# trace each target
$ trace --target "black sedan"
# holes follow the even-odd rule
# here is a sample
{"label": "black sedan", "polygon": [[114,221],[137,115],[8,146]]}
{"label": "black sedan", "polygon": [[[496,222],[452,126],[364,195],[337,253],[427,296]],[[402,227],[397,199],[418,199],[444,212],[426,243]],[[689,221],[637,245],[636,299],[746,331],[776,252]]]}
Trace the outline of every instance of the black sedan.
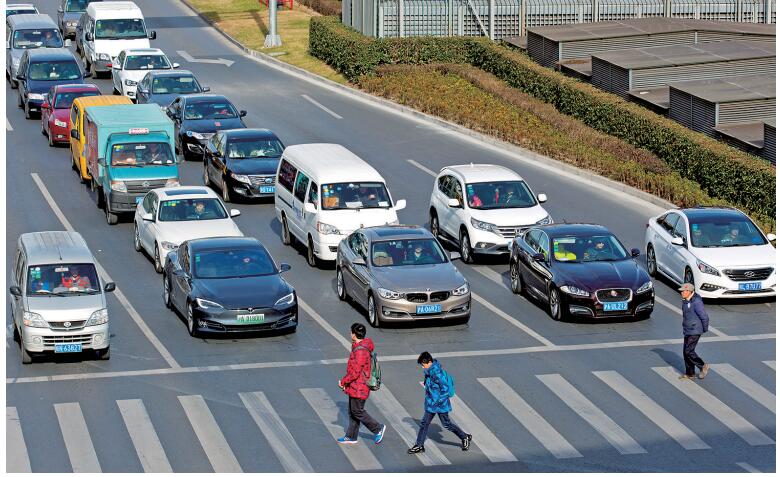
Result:
{"label": "black sedan", "polygon": [[640,255],[638,248],[628,252],[617,238],[604,226],[586,224],[558,224],[530,228],[516,237],[512,244],[510,263],[511,290],[516,294],[525,293],[547,303],[552,319],[559,320],[571,316],[586,318],[605,318],[648,317],[654,308],[654,292],[653,283],[647,273],[634,259]]}
{"label": "black sedan", "polygon": [[168,116],[174,121],[177,152],[181,153],[185,160],[200,160],[203,156],[205,143],[219,130],[245,128],[242,118],[247,114],[245,110],[238,111],[232,103],[224,96],[209,94],[195,94],[177,97],[166,109]]}
{"label": "black sedan", "polygon": [[205,144],[203,181],[205,185],[220,188],[224,202],[231,202],[235,197],[256,198],[274,196],[276,171],[284,146],[274,133],[266,129],[236,129],[220,131]]}
{"label": "black sedan", "polygon": [[196,336],[203,332],[218,332],[225,333],[276,330],[296,331],[298,321],[298,306],[295,290],[280,275],[291,267],[283,262],[278,268],[266,249],[257,239],[249,237],[219,237],[185,241],[178,248],[167,255],[163,275],[163,297],[166,306],[184,315],[190,336]]}

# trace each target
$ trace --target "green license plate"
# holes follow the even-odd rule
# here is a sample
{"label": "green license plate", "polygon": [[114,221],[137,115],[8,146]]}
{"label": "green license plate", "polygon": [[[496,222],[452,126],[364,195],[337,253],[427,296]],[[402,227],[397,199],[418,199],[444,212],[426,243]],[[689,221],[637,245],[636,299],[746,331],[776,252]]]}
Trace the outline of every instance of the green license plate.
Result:
{"label": "green license plate", "polygon": [[265,319],[264,314],[245,314],[243,315],[237,315],[237,323],[264,323]]}

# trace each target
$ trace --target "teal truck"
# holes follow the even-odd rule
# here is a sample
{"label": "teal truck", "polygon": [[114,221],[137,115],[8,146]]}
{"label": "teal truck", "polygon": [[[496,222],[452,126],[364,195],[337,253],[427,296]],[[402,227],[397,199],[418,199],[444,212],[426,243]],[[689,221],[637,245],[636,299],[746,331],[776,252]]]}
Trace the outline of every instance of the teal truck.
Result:
{"label": "teal truck", "polygon": [[[179,185],[178,161],[174,151],[174,125],[157,104],[126,104],[86,109],[83,132],[85,136],[85,158],[91,177],[91,189],[96,192],[98,207],[104,209],[108,225],[117,224],[119,214],[134,212],[137,204],[152,189]],[[74,129],[71,134],[79,134]]]}

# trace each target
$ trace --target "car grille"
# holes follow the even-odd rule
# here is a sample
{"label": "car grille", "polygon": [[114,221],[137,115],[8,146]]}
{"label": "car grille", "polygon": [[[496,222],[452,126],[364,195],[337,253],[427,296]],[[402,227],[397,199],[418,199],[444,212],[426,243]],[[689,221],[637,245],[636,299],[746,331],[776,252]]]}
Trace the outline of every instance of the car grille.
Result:
{"label": "car grille", "polygon": [[417,293],[407,293],[405,296],[407,301],[415,303],[438,302],[447,300],[450,296],[450,291],[438,291],[436,292],[431,292],[430,294],[421,292]]}
{"label": "car grille", "polygon": [[92,334],[81,334],[79,335],[48,336],[43,336],[43,341],[44,345],[67,344],[80,344],[84,345],[91,344],[92,340]]}
{"label": "car grille", "polygon": [[427,294],[425,293],[407,293],[406,296],[407,301],[413,302],[416,303],[423,303],[427,302],[428,298]]}
{"label": "car grille", "polygon": [[439,302],[444,301],[449,298],[450,294],[450,292],[446,291],[441,291],[439,292],[432,292],[430,295],[430,301],[433,302]]}
{"label": "car grille", "polygon": [[159,180],[130,181],[125,182],[127,189],[128,193],[144,193],[149,191],[153,189],[165,187],[168,179],[163,179]]}
{"label": "car grille", "polygon": [[723,292],[724,295],[747,295],[752,294],[767,293],[775,291],[770,288],[766,289],[756,290],[728,290]]}
{"label": "car grille", "polygon": [[[48,322],[49,328],[56,331],[70,331],[82,329],[85,325],[87,320],[79,320],[81,321],[57,322]],[[64,326],[64,323],[68,323],[71,325],[67,327]]]}
{"label": "car grille", "polygon": [[286,326],[289,322],[291,318],[289,317],[285,317],[274,322],[268,323],[261,323],[241,325],[220,324],[215,322],[207,321],[207,327],[215,330],[231,332],[243,331],[247,332],[258,331],[266,331]]}
{"label": "car grille", "polygon": [[275,176],[271,175],[250,175],[249,178],[253,186],[265,186],[274,185],[275,181]]}
{"label": "car grille", "polygon": [[529,227],[525,226],[498,226],[499,233],[505,238],[513,238],[523,231]]}
{"label": "car grille", "polygon": [[745,281],[764,280],[770,276],[774,269],[771,266],[766,268],[750,269],[737,270],[733,269],[727,269],[723,271],[732,281]]}
{"label": "car grille", "polygon": [[[624,288],[619,288],[617,289],[603,289],[596,292],[598,300],[603,303],[606,302],[615,302],[630,301],[632,293],[630,289]],[[612,292],[615,292],[614,296]]]}

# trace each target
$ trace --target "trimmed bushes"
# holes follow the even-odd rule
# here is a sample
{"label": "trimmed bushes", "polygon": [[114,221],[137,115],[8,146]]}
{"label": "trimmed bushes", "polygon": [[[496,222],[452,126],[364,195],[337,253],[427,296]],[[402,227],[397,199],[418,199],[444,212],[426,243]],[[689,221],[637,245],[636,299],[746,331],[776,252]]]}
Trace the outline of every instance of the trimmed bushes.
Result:
{"label": "trimmed bushes", "polygon": [[337,0],[297,0],[297,2],[310,8],[323,15],[335,16],[339,18],[341,17],[342,7],[341,2]]}

